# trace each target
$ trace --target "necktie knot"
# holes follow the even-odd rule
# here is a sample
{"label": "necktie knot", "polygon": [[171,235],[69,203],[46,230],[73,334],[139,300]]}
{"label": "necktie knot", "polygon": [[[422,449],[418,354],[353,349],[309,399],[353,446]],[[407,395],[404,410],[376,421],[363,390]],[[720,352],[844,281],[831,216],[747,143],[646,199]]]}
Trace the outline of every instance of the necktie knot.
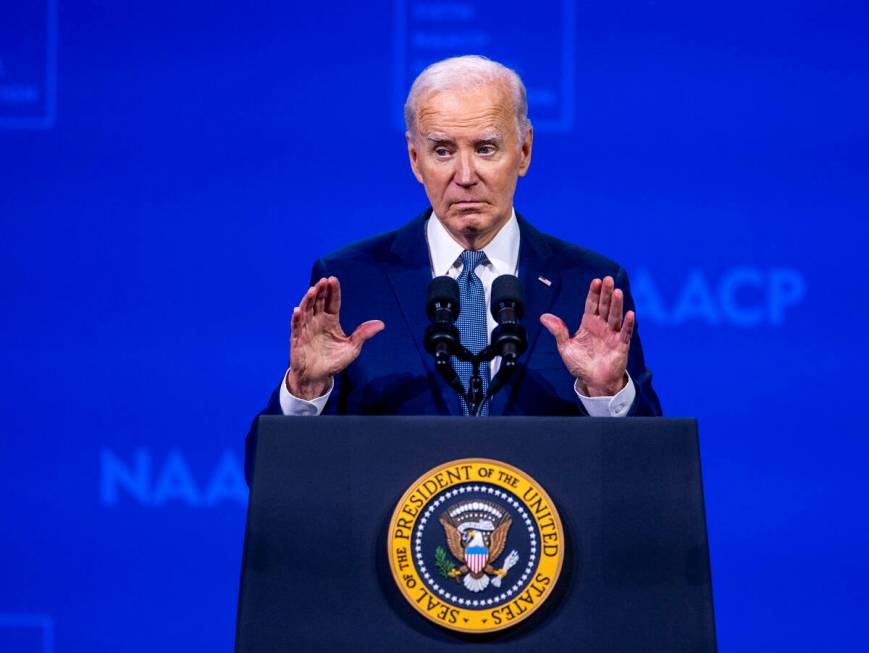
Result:
{"label": "necktie knot", "polygon": [[463,266],[462,275],[466,275],[472,273],[480,263],[482,263],[486,256],[484,251],[480,250],[464,250],[460,256]]}

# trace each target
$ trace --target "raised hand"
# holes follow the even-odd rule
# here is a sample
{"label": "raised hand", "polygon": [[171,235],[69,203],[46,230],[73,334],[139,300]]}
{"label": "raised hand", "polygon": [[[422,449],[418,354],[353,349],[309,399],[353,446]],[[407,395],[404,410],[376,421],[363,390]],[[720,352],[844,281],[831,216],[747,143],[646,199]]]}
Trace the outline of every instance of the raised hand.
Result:
{"label": "raised hand", "polygon": [[578,382],[578,388],[585,396],[613,396],[627,384],[626,368],[631,338],[635,325],[635,313],[629,310],[622,319],[624,296],[620,289],[614,289],[614,279],[608,275],[603,280],[595,279],[591,282],[581,323],[576,332],[571,336],[563,320],[549,312],[540,316],[540,322],[555,337],[558,350],[566,367]]}
{"label": "raised hand", "polygon": [[351,335],[347,336],[340,325],[341,288],[338,280],[335,276],[321,279],[306,292],[299,305],[293,311],[291,326],[290,359],[289,371],[286,377],[286,387],[293,396],[308,400],[321,396],[328,389],[332,376],[341,372],[356,359],[366,341],[385,328],[381,320],[370,320],[359,325]]}

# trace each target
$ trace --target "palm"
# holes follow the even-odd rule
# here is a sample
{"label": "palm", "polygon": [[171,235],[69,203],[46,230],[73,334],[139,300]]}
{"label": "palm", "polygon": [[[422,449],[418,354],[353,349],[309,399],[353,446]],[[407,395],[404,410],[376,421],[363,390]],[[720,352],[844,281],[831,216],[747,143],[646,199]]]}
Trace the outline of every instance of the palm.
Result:
{"label": "palm", "polygon": [[315,378],[332,376],[342,371],[357,357],[361,348],[361,343],[353,343],[343,330],[337,315],[324,314],[314,316],[301,330],[300,334],[293,333],[291,344],[290,367],[301,374]]}
{"label": "palm", "polygon": [[586,380],[586,386],[597,379],[602,386],[610,379],[621,379],[626,368],[629,344],[624,341],[620,333],[610,329],[606,321],[599,316],[584,314],[580,327],[572,337],[566,341],[560,350],[565,365],[574,377]]}
{"label": "palm", "polygon": [[332,376],[344,370],[358,357],[364,342],[384,328],[383,322],[376,320],[364,322],[349,336],[345,334],[340,323],[341,289],[338,281],[334,276],[319,281],[309,290],[293,313],[290,352],[290,384],[300,397],[306,394],[317,396]]}
{"label": "palm", "polygon": [[614,280],[607,276],[603,281],[596,279],[592,282],[587,298],[581,324],[571,337],[563,320],[551,314],[542,315],[540,320],[555,338],[558,350],[567,369],[585,388],[592,395],[612,396],[623,387],[631,339],[635,322],[634,311],[628,311],[622,321],[622,314],[624,297],[622,291],[614,288]]}

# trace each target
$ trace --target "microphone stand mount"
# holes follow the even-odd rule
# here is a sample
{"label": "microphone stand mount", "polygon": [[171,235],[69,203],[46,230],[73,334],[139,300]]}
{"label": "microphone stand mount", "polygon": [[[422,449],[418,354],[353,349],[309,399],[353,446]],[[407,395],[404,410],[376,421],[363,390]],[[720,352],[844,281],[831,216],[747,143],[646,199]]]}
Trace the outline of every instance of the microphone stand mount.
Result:
{"label": "microphone stand mount", "polygon": [[482,363],[492,361],[498,354],[496,348],[489,345],[479,352],[475,354],[459,343],[453,353],[459,361],[472,363],[472,371],[467,392],[450,362],[450,354],[435,355],[435,367],[448,384],[467,403],[470,416],[479,416],[483,405],[499,390],[504,386],[516,368],[516,356],[502,356],[501,364],[498,372],[491,381],[487,392],[483,394],[483,383],[480,374],[480,367]]}

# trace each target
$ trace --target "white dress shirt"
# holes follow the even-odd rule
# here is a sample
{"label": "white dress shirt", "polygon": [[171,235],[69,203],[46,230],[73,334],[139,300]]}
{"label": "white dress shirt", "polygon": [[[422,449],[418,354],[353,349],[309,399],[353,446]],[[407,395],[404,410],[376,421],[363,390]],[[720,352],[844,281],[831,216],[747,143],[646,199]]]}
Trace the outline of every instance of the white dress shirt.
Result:
{"label": "white dress shirt", "polygon": [[[496,277],[505,274],[518,275],[520,232],[514,209],[510,219],[483,250],[486,256],[475,272],[483,285],[487,306],[490,300],[491,287]],[[460,256],[465,249],[452,238],[433,212],[426,225],[426,234],[433,276],[446,275],[457,279],[463,268]],[[578,398],[590,416],[601,417],[607,416],[620,417],[626,415],[635,397],[636,391],[633,381],[628,374],[628,381],[625,387],[612,397],[588,397],[580,393],[575,383],[574,388]],[[286,388],[286,371],[280,390],[280,403],[283,415],[319,415],[328,401],[333,385],[321,396],[309,401],[294,397]],[[490,335],[497,325],[491,312],[487,311],[487,327]],[[490,365],[490,373],[493,377],[501,364],[498,356]],[[577,298],[578,303],[585,298]]]}

